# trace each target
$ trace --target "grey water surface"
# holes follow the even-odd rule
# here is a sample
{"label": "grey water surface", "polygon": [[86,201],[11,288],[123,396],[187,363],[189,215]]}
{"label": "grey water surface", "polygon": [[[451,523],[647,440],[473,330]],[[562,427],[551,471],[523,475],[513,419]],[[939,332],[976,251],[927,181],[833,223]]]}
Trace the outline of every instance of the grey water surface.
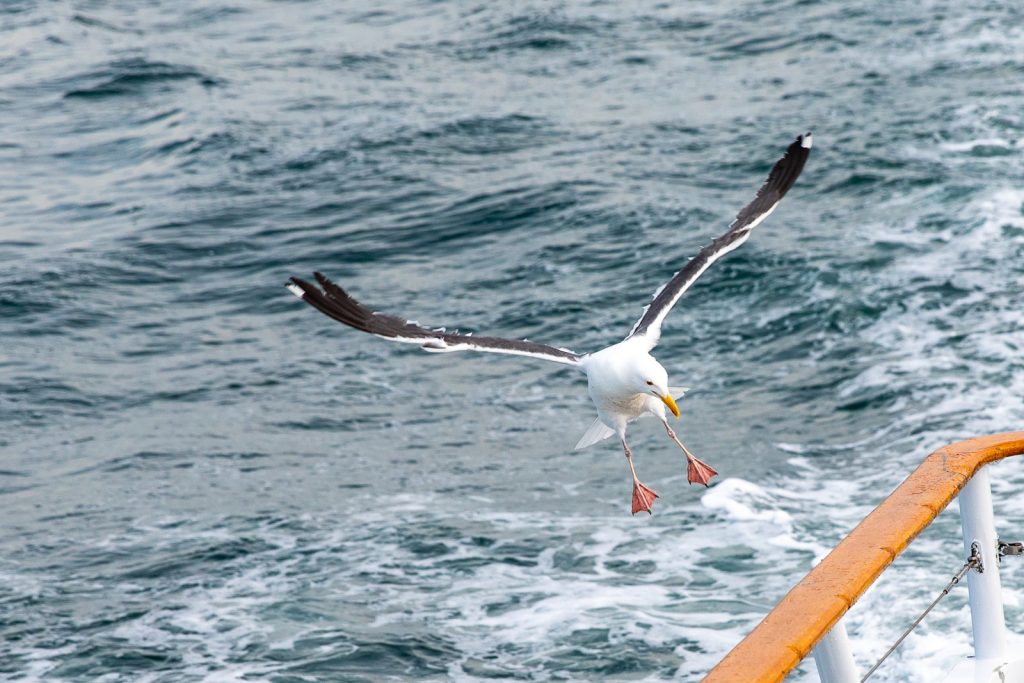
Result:
{"label": "grey water surface", "polygon": [[[135,681],[694,680],[711,668],[819,558],[935,448],[963,437],[1022,428],[1024,410],[1024,9],[1016,3],[684,2],[252,2],[16,1],[0,4],[0,679],[12,681]],[[524,358],[426,354],[342,328],[289,295],[286,278],[320,269],[375,307],[431,324],[593,350],[624,337],[655,289],[730,222],[795,135],[813,129],[816,147],[796,187],[744,247],[710,269],[670,316],[657,353],[674,384],[693,387],[681,403],[683,441],[722,473],[709,490],[687,485],[683,457],[653,422],[631,430],[640,477],[661,494],[653,516],[629,516],[629,469],[614,442],[573,453],[572,446],[594,417],[582,374]],[[869,591],[848,620],[859,664],[870,664],[961,565],[955,505]],[[935,680],[970,650],[969,621],[959,589],[910,638],[878,680]],[[998,524],[1008,538],[1024,535],[1024,470],[1009,462],[993,469]],[[1009,626],[1024,633],[1024,569],[1005,563]],[[816,679],[808,662],[793,677]]]}

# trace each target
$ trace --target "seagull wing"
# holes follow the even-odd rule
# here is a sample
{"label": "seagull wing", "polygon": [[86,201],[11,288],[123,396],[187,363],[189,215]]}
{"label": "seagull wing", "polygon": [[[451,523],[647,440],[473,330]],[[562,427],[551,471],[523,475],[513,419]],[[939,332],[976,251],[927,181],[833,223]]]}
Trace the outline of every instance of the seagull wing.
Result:
{"label": "seagull wing", "polygon": [[809,155],[812,144],[812,136],[810,132],[799,137],[789,146],[784,156],[773,167],[767,180],[757,193],[756,197],[739,212],[727,231],[702,250],[668,282],[656,292],[651,303],[646,307],[644,313],[634,326],[627,338],[643,335],[652,349],[659,341],[663,321],[678,300],[712,263],[738,247],[746,241],[752,230],[771,214],[799,176]]}
{"label": "seagull wing", "polygon": [[468,350],[526,356],[576,366],[582,356],[571,351],[533,342],[446,332],[442,329],[430,329],[402,318],[373,311],[357,301],[341,288],[317,271],[314,275],[320,287],[293,276],[287,286],[291,292],[326,315],[353,328],[393,341],[420,345],[423,350],[431,352],[447,352]]}

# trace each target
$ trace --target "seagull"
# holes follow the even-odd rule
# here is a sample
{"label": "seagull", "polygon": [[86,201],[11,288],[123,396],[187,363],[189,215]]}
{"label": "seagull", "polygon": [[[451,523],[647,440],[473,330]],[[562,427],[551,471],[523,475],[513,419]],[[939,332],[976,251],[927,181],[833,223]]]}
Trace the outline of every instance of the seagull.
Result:
{"label": "seagull", "polygon": [[425,351],[436,353],[475,351],[523,356],[572,366],[586,374],[590,396],[599,416],[575,446],[576,451],[617,435],[628,463],[633,482],[631,513],[650,512],[658,494],[639,481],[626,437],[627,424],[648,413],[660,419],[669,438],[682,449],[688,463],[688,482],[707,485],[718,472],[692,454],[683,444],[667,420],[666,407],[677,419],[681,413],[669,386],[666,369],[650,354],[660,340],[662,324],[674,305],[711,264],[746,242],[752,230],[771,214],[799,176],[812,148],[812,133],[798,136],[774,167],[752,201],[740,211],[726,232],[702,249],[658,291],[624,340],[590,354],[530,341],[449,332],[444,328],[429,328],[403,318],[373,311],[319,272],[313,273],[319,286],[294,276],[286,285],[292,293],[326,315],[350,327],[391,341],[418,345]]}

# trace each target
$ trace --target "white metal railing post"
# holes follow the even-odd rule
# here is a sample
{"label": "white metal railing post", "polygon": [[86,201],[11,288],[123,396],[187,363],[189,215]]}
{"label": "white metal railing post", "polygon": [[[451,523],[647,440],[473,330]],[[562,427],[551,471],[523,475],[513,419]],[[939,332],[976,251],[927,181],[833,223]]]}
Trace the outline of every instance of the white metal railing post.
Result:
{"label": "white metal railing post", "polygon": [[1006,633],[1000,584],[997,539],[994,523],[990,481],[987,469],[982,467],[959,493],[960,511],[965,553],[968,558],[975,546],[981,557],[983,571],[970,570],[967,574],[975,653],[975,657],[980,660],[1005,657],[1006,651]]}
{"label": "white metal railing post", "polygon": [[812,651],[821,683],[859,683],[860,679],[855,666],[850,643],[844,623],[841,618],[817,644]]}

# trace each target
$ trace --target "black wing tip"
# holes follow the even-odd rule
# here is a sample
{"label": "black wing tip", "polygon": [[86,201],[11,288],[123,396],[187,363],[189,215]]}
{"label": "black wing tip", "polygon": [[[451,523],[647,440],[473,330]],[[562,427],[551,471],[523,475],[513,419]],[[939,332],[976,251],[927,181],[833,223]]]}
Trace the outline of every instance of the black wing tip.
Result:
{"label": "black wing tip", "polygon": [[809,131],[799,136],[791,143],[783,157],[775,164],[765,184],[758,193],[759,198],[770,192],[778,192],[775,202],[779,200],[788,192],[799,176],[809,156],[813,142],[813,134]]}
{"label": "black wing tip", "polygon": [[789,157],[795,154],[802,156],[809,154],[813,144],[813,133],[809,131],[805,133],[797,136],[795,140],[789,145],[785,156]]}
{"label": "black wing tip", "polygon": [[301,298],[307,293],[314,292],[326,294],[330,294],[329,288],[341,289],[335,283],[318,271],[313,272],[314,277],[321,287],[319,288],[307,281],[295,276],[291,276],[284,286]]}
{"label": "black wing tip", "polygon": [[395,336],[386,332],[390,330],[379,329],[370,321],[374,313],[353,299],[339,287],[318,272],[313,272],[320,286],[297,277],[291,277],[286,286],[294,295],[333,319],[357,329],[385,336]]}

